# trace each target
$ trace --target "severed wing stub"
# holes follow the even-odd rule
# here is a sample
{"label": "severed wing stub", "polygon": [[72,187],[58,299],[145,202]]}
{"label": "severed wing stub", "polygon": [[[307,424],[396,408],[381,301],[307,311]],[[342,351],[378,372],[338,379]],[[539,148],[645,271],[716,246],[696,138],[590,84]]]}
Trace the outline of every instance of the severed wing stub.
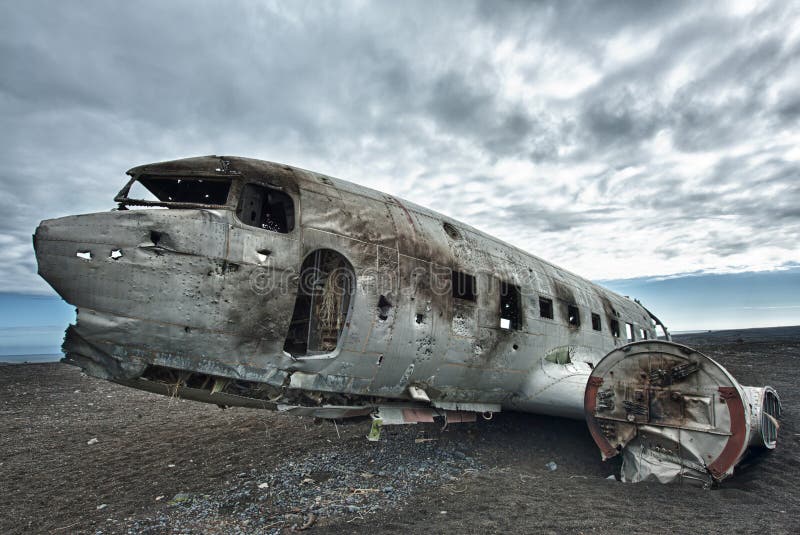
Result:
{"label": "severed wing stub", "polygon": [[774,449],[776,442],[781,407],[778,395],[772,387],[742,387],[726,369],[710,358],[691,348],[670,342],[654,340],[632,343],[609,352],[594,368],[588,382],[584,399],[585,415],[593,438],[601,450],[604,460],[621,453],[623,459],[621,475],[624,482],[649,481],[710,484],[729,476],[749,448]]}

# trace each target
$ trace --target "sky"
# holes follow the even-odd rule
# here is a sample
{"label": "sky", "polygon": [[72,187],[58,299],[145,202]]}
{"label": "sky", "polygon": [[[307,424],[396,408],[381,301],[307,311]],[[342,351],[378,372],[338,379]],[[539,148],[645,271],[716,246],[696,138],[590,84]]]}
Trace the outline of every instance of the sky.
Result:
{"label": "sky", "polygon": [[[432,208],[614,289],[641,290],[650,297],[649,307],[683,328],[717,328],[719,322],[674,306],[679,292],[707,294],[728,315],[723,326],[745,326],[754,316],[740,306],[780,306],[772,324],[800,324],[800,27],[800,2],[595,2],[461,1],[445,2],[207,1],[53,2],[0,0],[0,161],[0,246],[5,253],[0,272],[0,302],[23,306],[19,296],[38,298],[54,294],[37,275],[30,237],[40,219],[109,210],[129,168],[143,163],[207,154],[240,155],[291,164],[353,181]],[[767,291],[755,305],[739,303],[735,295]],[[716,281],[725,281],[730,290],[711,291]]]}

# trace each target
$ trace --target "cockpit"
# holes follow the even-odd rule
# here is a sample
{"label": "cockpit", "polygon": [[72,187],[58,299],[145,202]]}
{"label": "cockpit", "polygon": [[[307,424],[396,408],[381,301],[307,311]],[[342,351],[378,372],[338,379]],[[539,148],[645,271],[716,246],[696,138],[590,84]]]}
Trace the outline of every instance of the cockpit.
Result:
{"label": "cockpit", "polygon": [[279,233],[289,233],[295,228],[295,205],[292,196],[278,188],[227,176],[198,176],[189,174],[173,175],[134,175],[117,195],[115,199],[120,210],[151,208],[185,209],[194,208],[235,209],[236,217],[245,225]]}

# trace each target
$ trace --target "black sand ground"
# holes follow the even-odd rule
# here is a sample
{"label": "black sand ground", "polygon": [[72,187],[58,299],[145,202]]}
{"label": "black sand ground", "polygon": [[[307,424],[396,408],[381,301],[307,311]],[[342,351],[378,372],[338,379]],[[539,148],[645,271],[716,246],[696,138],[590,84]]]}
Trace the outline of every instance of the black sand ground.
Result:
{"label": "black sand ground", "polygon": [[[772,384],[782,396],[784,415],[777,450],[748,464],[715,490],[653,484],[628,485],[605,479],[616,467],[602,461],[582,422],[519,414],[497,414],[492,421],[440,430],[434,426],[408,426],[389,433],[378,445],[365,441],[366,425],[315,425],[313,420],[244,409],[221,410],[210,405],[172,400],[82,376],[77,369],[60,363],[0,366],[0,533],[271,533],[307,526],[315,533],[487,533],[517,531],[523,533],[756,533],[800,533],[800,423],[796,414],[800,398],[800,327],[684,335],[677,340],[700,349],[726,366],[744,384]],[[557,463],[555,472],[545,468],[550,461]]]}

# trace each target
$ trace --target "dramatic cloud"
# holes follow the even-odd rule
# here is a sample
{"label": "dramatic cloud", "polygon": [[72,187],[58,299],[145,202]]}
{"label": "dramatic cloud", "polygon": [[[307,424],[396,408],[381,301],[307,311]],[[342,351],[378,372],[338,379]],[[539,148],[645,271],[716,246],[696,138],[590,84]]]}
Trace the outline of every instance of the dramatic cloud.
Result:
{"label": "dramatic cloud", "polygon": [[45,291],[45,284],[36,277],[30,236],[39,220],[74,213],[108,210],[129,166],[201,154],[235,154],[288,163],[348,179],[436,209],[593,279],[780,269],[800,262],[800,6],[791,2],[388,2],[25,2],[0,6],[0,113],[3,123],[0,141],[0,246],[5,253],[0,291]]}

